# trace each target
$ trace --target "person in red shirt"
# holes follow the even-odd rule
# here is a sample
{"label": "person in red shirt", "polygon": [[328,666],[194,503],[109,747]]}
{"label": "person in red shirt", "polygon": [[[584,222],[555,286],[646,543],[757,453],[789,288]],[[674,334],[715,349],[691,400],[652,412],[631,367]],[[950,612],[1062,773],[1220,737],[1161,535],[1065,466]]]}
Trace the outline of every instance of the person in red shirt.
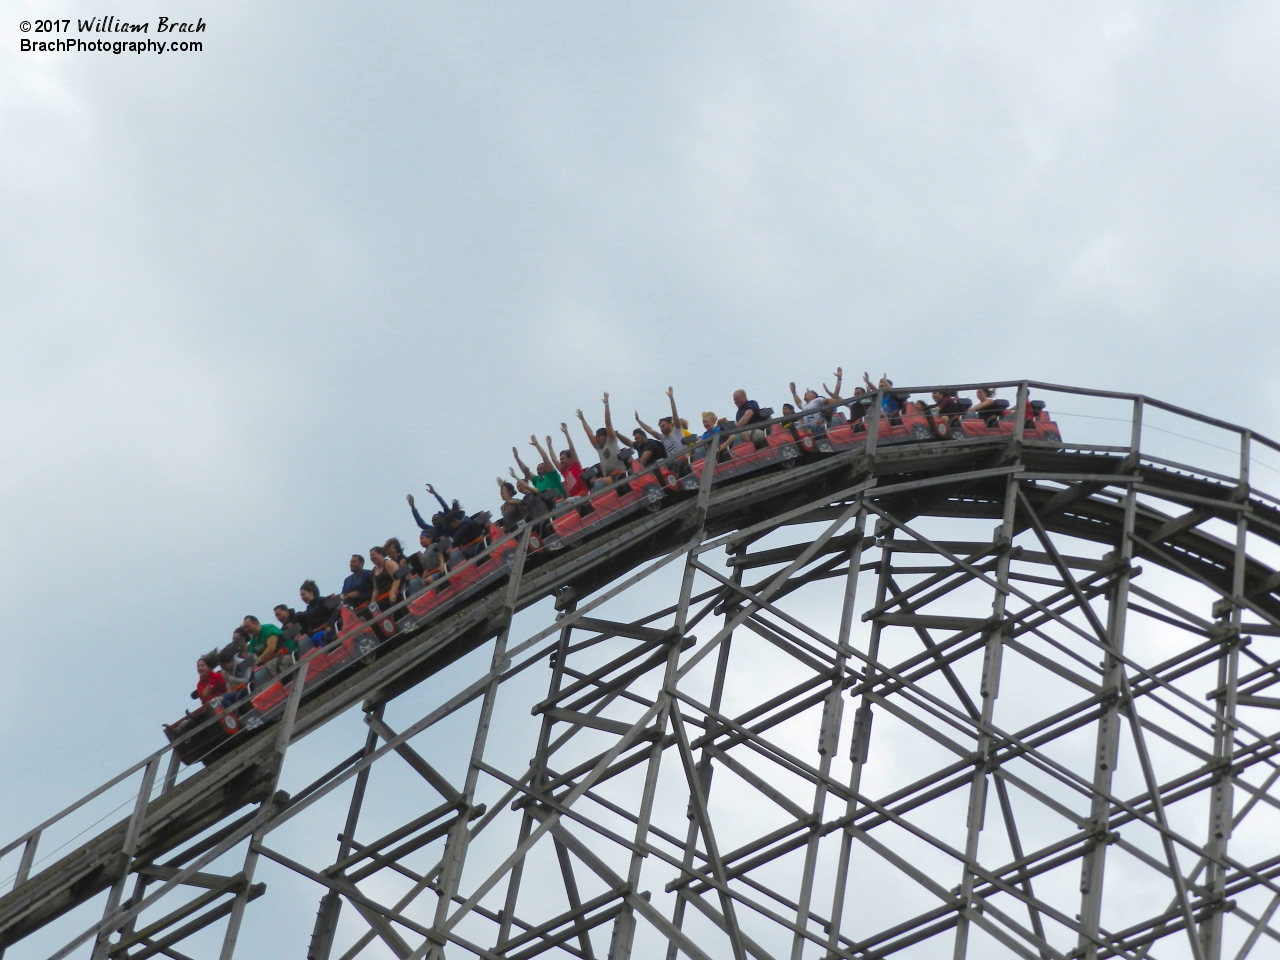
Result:
{"label": "person in red shirt", "polygon": [[[576,452],[567,424],[562,422],[560,426],[568,444],[568,449],[561,451],[559,455],[559,471],[561,475],[566,496],[571,497],[586,496],[589,492],[585,483],[581,478],[583,467]],[[550,438],[548,438],[548,453],[550,449]]]}
{"label": "person in red shirt", "polygon": [[207,705],[210,701],[227,693],[227,684],[223,673],[211,664],[209,657],[202,657],[197,660],[198,683],[193,696],[199,699],[203,705]]}

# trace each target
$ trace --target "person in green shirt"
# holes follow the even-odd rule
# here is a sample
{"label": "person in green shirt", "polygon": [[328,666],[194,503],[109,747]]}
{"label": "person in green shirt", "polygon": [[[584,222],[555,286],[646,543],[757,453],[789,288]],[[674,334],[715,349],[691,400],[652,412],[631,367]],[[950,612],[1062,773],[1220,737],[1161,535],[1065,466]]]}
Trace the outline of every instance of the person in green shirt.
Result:
{"label": "person in green shirt", "polygon": [[533,484],[538,493],[550,490],[560,499],[564,499],[566,494],[561,476],[549,458],[549,448],[544,450],[536,436],[531,434],[530,443],[538,452],[540,460],[535,475],[520,458],[517,447],[513,447],[512,452],[526,480]]}
{"label": "person in green shirt", "polygon": [[263,624],[254,615],[245,615],[243,623],[244,630],[249,636],[248,649],[250,654],[254,659],[255,668],[265,668],[270,676],[275,676],[287,663],[285,656],[292,653],[292,641],[285,638],[281,629],[273,624]]}

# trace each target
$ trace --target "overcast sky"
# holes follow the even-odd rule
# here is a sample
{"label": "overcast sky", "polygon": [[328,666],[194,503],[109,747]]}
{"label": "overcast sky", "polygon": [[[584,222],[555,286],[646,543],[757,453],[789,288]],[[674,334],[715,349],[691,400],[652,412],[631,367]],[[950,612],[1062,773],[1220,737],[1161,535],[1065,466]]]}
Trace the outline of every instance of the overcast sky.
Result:
{"label": "overcast sky", "polygon": [[[1154,394],[1274,432],[1280,121],[1279,10],[1272,4],[656,4],[222,3],[206,7],[9,0],[0,34],[0,576],[5,602],[0,700],[0,819],[5,839],[161,743],[158,724],[187,708],[195,655],[221,642],[246,611],[265,616],[307,576],[336,590],[350,553],[414,529],[402,498],[429,480],[473,509],[490,506],[511,445],[551,431],[580,405],[598,420],[602,390],[613,392],[620,420],[661,415],[670,383],[687,415],[728,408],[734,387],[779,406],[788,381],[829,382],[834,365],[911,382],[1029,377]],[[199,54],[20,54],[20,18],[102,16],[151,21],[164,14],[208,23]]]}

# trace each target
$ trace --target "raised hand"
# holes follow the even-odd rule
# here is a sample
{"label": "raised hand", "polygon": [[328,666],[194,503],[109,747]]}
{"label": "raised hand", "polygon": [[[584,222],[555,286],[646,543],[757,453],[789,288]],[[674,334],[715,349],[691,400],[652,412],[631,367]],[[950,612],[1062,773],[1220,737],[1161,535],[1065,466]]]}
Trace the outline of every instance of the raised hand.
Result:
{"label": "raised hand", "polygon": [[602,402],[607,406],[609,402],[609,394],[606,390],[603,395]]}
{"label": "raised hand", "polygon": [[793,381],[789,383],[789,389],[794,395],[796,391],[796,383]]}
{"label": "raised hand", "polygon": [[516,446],[512,446],[512,451],[513,457],[514,457],[518,459],[518,450]]}
{"label": "raised hand", "polygon": [[428,483],[424,486],[429,494],[435,495],[436,491],[432,484]]}
{"label": "raised hand", "polygon": [[575,410],[576,416],[581,420],[585,420],[582,410],[580,408]]}
{"label": "raised hand", "polygon": [[414,498],[412,494],[407,494],[406,499],[408,503],[411,507],[415,506]]}
{"label": "raised hand", "polygon": [[842,367],[838,366],[834,374],[837,380],[842,380],[843,374]]}
{"label": "raised hand", "polygon": [[666,391],[666,395],[670,398],[674,397],[673,396],[673,387],[669,386]]}
{"label": "raised hand", "polygon": [[569,432],[568,428],[566,423],[562,422],[561,421],[560,428],[565,435],[568,436]]}
{"label": "raised hand", "polygon": [[509,473],[512,478],[516,480],[519,480],[513,468],[509,466]]}
{"label": "raised hand", "polygon": [[530,435],[530,445],[537,446],[538,442],[536,435]]}
{"label": "raised hand", "polygon": [[637,409],[634,413],[635,419],[638,424],[641,422],[639,416],[638,411]]}

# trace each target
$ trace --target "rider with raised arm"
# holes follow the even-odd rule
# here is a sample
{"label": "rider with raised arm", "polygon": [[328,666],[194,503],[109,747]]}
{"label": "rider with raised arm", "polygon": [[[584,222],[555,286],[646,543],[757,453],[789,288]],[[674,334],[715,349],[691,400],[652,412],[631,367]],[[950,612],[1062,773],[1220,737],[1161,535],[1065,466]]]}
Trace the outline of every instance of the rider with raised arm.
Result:
{"label": "rider with raised arm", "polygon": [[[796,385],[794,381],[789,384],[791,394],[797,407],[804,415],[799,422],[803,425],[811,427],[817,425],[823,418],[823,410],[826,400],[816,391],[811,388],[807,389],[802,400],[796,391]],[[842,368],[837,368],[836,375],[836,393],[827,390],[828,396],[835,401],[839,399],[838,392],[842,378]],[[824,383],[824,390],[827,389]]]}
{"label": "rider with raised arm", "polygon": [[863,379],[867,392],[872,393],[878,389],[882,391],[881,407],[884,414],[889,417],[899,417],[910,394],[896,394],[892,392],[893,382],[884,373],[879,381],[878,386],[873,386],[867,372],[863,372]]}
{"label": "rider with raised arm", "polygon": [[516,447],[512,448],[513,455],[525,478],[540,492],[548,490],[552,491],[557,498],[565,499],[566,493],[561,477],[549,457],[550,446],[545,451],[535,435],[530,436],[530,445],[534,446],[539,456],[536,474],[530,471],[520,458]]}
{"label": "rider with raised arm", "polygon": [[625,467],[619,455],[620,438],[613,428],[609,403],[609,394],[605,391],[602,400],[604,406],[605,426],[593,431],[587,422],[582,410],[578,409],[576,413],[589,439],[599,458],[600,478],[597,482],[610,484],[616,476],[625,476]]}
{"label": "rider with raised arm", "polygon": [[828,388],[824,381],[823,386],[823,390],[832,401],[838,402],[842,399],[840,393],[842,385],[843,375],[842,367],[838,366],[834,373],[835,381],[835,385],[834,389]]}
{"label": "rider with raised arm", "polygon": [[642,421],[636,411],[635,418],[640,427],[651,437],[662,442],[668,459],[683,456],[688,448],[684,441],[683,421],[680,420],[672,387],[668,387],[666,392],[670,402],[671,416],[658,419],[658,432]]}
{"label": "rider with raised arm", "polygon": [[[559,460],[559,466],[566,492],[569,497],[585,496],[589,492],[586,484],[581,478],[583,467],[578,456],[567,423],[561,422],[560,428],[565,438],[569,448],[560,451]],[[547,437],[548,450],[551,450],[551,438]]]}
{"label": "rider with raised arm", "polygon": [[635,468],[637,472],[644,470],[667,458],[667,448],[660,440],[650,437],[642,427],[637,427],[633,432],[633,439],[628,441],[620,436],[621,441],[629,446],[635,451],[637,456]]}
{"label": "rider with raised arm", "polygon": [[662,439],[668,451],[668,467],[681,475],[690,471],[690,446],[695,438],[688,428],[688,421],[680,417],[676,405],[673,390],[669,387],[667,392],[671,403],[672,414],[671,421],[671,433]]}
{"label": "rider with raised arm", "polygon": [[444,499],[431,484],[427,482],[426,490],[437,499],[442,510],[433,516],[433,524],[428,524],[422,517],[416,507],[415,500],[412,494],[407,494],[406,499],[410,506],[415,520],[421,530],[433,530],[433,538],[438,538],[442,532],[442,522],[444,514],[448,512],[449,507]]}

